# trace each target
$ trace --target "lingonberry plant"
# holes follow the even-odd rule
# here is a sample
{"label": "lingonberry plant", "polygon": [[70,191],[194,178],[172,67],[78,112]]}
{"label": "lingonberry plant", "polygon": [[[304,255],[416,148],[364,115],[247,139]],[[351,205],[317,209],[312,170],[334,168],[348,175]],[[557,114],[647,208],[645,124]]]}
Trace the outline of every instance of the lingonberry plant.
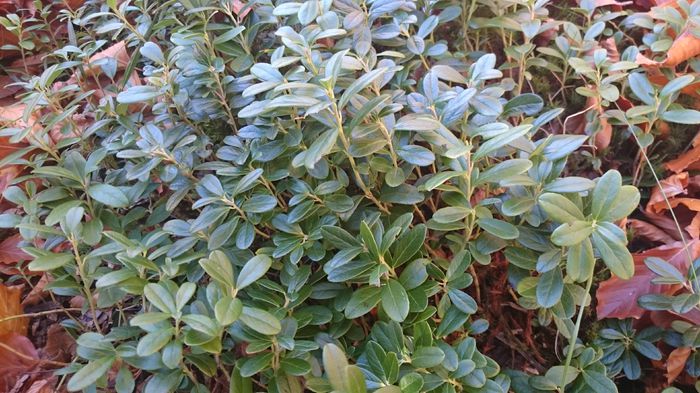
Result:
{"label": "lingonberry plant", "polygon": [[[79,316],[69,312],[59,322],[77,341],[74,359],[57,371],[60,387],[69,391],[164,392],[500,392],[616,392],[621,378],[640,379],[643,359],[662,360],[664,345],[689,349],[687,375],[700,376],[698,303],[697,264],[680,267],[656,257],[640,265],[629,251],[625,220],[641,203],[638,188],[658,170],[649,159],[661,124],[700,124],[700,114],[681,95],[697,78],[659,69],[671,65],[673,34],[693,34],[700,2],[677,1],[644,14],[624,11],[616,1],[478,0],[372,0],[241,1],[235,0],[126,1],[106,0],[61,9],[41,8],[39,19],[7,14],[0,22],[18,40],[2,49],[19,53],[26,66],[8,71],[21,104],[0,135],[19,147],[0,161],[3,168],[27,167],[4,188],[3,198],[11,204],[0,217],[0,227],[18,229],[25,257],[14,280],[39,271],[51,279],[44,289],[58,302],[79,298]],[[604,279],[635,280],[640,268],[657,274],[654,283],[683,289],[674,293],[640,292],[640,307],[685,317],[667,328],[635,328],[631,320],[611,321],[589,333],[593,289]],[[549,333],[541,345],[552,353],[532,368],[504,364],[488,337],[509,346],[499,329],[507,313],[527,315],[527,328]],[[616,143],[635,154],[633,168],[608,164],[600,153]],[[38,26],[61,25],[68,38],[47,37]],[[32,74],[25,59],[42,52],[42,65]],[[482,283],[491,274],[505,277],[497,289]],[[487,309],[508,301],[500,316]],[[672,216],[682,241],[689,247],[676,217]],[[646,58],[660,52],[669,54],[667,60]],[[639,28],[651,30],[636,42]]]}

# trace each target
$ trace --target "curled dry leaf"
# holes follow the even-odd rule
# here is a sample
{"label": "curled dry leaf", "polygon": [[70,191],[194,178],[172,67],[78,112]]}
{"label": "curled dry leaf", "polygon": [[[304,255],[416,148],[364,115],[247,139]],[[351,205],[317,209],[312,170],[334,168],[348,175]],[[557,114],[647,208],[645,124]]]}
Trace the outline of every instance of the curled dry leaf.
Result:
{"label": "curled dry leaf", "polygon": [[641,238],[647,240],[647,241],[658,242],[665,244],[673,243],[678,240],[669,235],[667,232],[654,225],[642,220],[634,219],[629,219],[628,224],[629,228],[632,229],[635,238]]}
{"label": "curled dry leaf", "polygon": [[681,374],[684,368],[686,362],[691,353],[691,349],[687,347],[681,347],[673,350],[669,355],[666,364],[666,372],[667,382],[670,384]]}
{"label": "curled dry leaf", "polygon": [[689,29],[685,29],[681,34],[676,37],[668,51],[664,60],[660,61],[653,60],[642,54],[638,54],[636,60],[637,64],[644,66],[657,67],[673,67],[687,60],[700,54],[700,38],[696,37]]}
{"label": "curled dry leaf", "polygon": [[678,173],[687,170],[700,170],[700,132],[694,138],[692,142],[692,148],[675,159],[665,163],[665,167],[673,172]]}
{"label": "curled dry leaf", "polygon": [[687,172],[677,174],[673,175],[665,179],[660,181],[661,187],[656,186],[653,190],[648,203],[647,204],[647,210],[657,213],[667,210],[668,207],[663,196],[670,199],[676,196],[685,194],[688,186],[689,176]]}
{"label": "curled dry leaf", "polygon": [[[688,271],[688,255],[682,243],[677,242],[672,244],[662,246],[633,255],[635,266],[635,276],[628,280],[623,280],[613,276],[609,279],[601,283],[596,293],[598,303],[596,309],[598,319],[611,318],[641,318],[647,311],[638,306],[637,302],[629,299],[638,299],[641,295],[652,294],[673,294],[679,289],[680,285],[655,285],[650,281],[657,276],[644,264],[644,260],[649,257],[659,257],[672,264],[683,273]],[[693,259],[700,257],[700,240],[693,240],[687,244]]]}

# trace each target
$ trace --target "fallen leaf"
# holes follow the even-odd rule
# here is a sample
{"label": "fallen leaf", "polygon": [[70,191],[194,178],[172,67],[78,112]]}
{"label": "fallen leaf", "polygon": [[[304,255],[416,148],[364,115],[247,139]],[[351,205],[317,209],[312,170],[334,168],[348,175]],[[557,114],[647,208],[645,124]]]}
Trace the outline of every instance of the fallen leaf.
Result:
{"label": "fallen leaf", "polygon": [[22,302],[22,306],[30,306],[35,305],[42,301],[46,295],[46,293],[44,290],[45,286],[51,281],[50,277],[46,274],[42,274],[41,278],[39,280],[33,287],[31,291],[27,294]]}
{"label": "fallen leaf", "polygon": [[34,381],[30,387],[24,393],[55,393],[54,386],[56,382],[54,377],[50,379],[45,379]]}
{"label": "fallen leaf", "polygon": [[632,230],[635,238],[641,238],[655,242],[660,242],[664,244],[672,243],[678,240],[672,237],[666,232],[658,227],[645,221],[634,219],[628,220],[628,225]]}
{"label": "fallen leaf", "polygon": [[646,219],[655,226],[677,241],[681,241],[681,237],[677,229],[676,224],[672,217],[666,211],[666,214],[657,214],[647,211],[642,211]]}
{"label": "fallen leaf", "polygon": [[[636,300],[642,295],[651,294],[673,294],[679,289],[681,285],[660,285],[654,284],[650,281],[657,276],[644,265],[644,260],[649,257],[659,257],[672,264],[684,274],[688,269],[688,255],[682,243],[677,242],[662,246],[633,255],[635,266],[635,274],[630,280],[622,280],[615,276],[601,283],[596,293],[597,303],[596,311],[598,319],[611,318],[641,318],[647,311],[639,307]],[[700,240],[693,240],[687,244],[693,259],[700,257]]]}
{"label": "fallen leaf", "polygon": [[689,28],[686,28],[682,33],[675,38],[671,46],[667,52],[665,60],[659,61],[651,59],[640,53],[637,56],[636,60],[637,64],[644,66],[659,67],[673,67],[700,54],[700,39],[693,34]]}
{"label": "fallen leaf", "polygon": [[661,187],[656,186],[653,190],[646,207],[650,212],[659,213],[668,209],[668,205],[666,203],[666,198],[670,199],[678,195],[682,195],[686,193],[686,189],[688,185],[689,177],[687,171],[682,173],[678,173],[660,181]]}
{"label": "fallen leaf", "polygon": [[47,340],[45,345],[41,350],[42,358],[54,361],[70,362],[75,352],[76,341],[60,324],[51,324],[47,330]]}
{"label": "fallen leaf", "polygon": [[232,0],[231,2],[234,13],[239,16],[241,20],[245,18],[248,13],[252,10],[252,7],[250,7],[245,10],[241,13],[241,11],[247,4],[239,0]]}
{"label": "fallen leaf", "polygon": [[99,64],[95,64],[100,60],[105,59],[114,59],[117,64],[117,70],[124,70],[128,65],[130,58],[126,48],[126,44],[124,41],[120,41],[115,44],[95,54],[89,58],[90,70],[96,73],[100,68]]}
{"label": "fallen leaf", "polygon": [[7,264],[14,264],[31,259],[32,258],[18,247],[19,243],[23,240],[20,234],[16,234],[7,238],[0,243],[0,263]]}
{"label": "fallen leaf", "polygon": [[[20,297],[22,290],[22,286],[12,286],[0,285],[0,319],[23,314]],[[0,336],[2,336],[14,333],[26,336],[28,328],[28,322],[27,318],[15,318],[1,322],[0,323]]]}
{"label": "fallen leaf", "polygon": [[667,382],[670,384],[681,374],[684,369],[687,360],[691,353],[691,349],[687,347],[681,347],[675,349],[669,354],[668,359],[666,365],[666,372]]}
{"label": "fallen leaf", "polygon": [[37,365],[39,359],[37,350],[29,339],[22,335],[15,333],[10,333],[0,337],[0,368],[0,391],[5,392],[10,390],[19,376],[23,375]]}
{"label": "fallen leaf", "polygon": [[698,133],[691,143],[693,148],[680,155],[675,159],[667,162],[663,165],[668,169],[676,173],[679,173],[686,170],[695,170],[700,169],[700,133]]}

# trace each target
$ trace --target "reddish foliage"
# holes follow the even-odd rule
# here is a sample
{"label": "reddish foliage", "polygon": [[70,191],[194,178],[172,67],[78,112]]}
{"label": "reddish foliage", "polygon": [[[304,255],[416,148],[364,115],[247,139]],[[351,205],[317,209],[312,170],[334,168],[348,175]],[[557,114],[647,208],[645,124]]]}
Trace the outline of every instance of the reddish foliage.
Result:
{"label": "reddish foliage", "polygon": [[37,365],[39,357],[37,350],[29,339],[21,334],[13,333],[0,336],[0,366],[0,391],[5,392],[9,392],[14,385],[18,377],[27,372]]}
{"label": "reddish foliage", "polygon": [[[641,318],[647,311],[638,306],[637,302],[631,299],[637,299],[644,294],[672,294],[679,290],[680,285],[660,285],[654,284],[650,281],[657,276],[645,266],[644,261],[647,257],[659,257],[672,264],[682,272],[687,272],[689,264],[687,253],[681,242],[655,248],[635,255],[634,254],[635,270],[635,276],[628,280],[622,280],[614,276],[600,284],[596,294],[598,303],[596,309],[598,319],[609,318]],[[694,259],[700,257],[700,240],[693,240],[688,246]]]}
{"label": "reddish foliage", "polygon": [[5,264],[13,264],[30,259],[30,256],[20,249],[17,245],[21,242],[22,238],[19,234],[15,234],[2,241],[0,244],[0,263]]}

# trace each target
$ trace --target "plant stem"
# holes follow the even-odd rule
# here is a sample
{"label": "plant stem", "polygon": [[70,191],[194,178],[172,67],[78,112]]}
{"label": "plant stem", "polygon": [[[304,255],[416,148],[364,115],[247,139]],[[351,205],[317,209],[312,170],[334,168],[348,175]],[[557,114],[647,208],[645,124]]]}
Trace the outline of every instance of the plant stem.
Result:
{"label": "plant stem", "polygon": [[579,331],[583,316],[586,306],[586,301],[590,295],[589,293],[591,289],[593,281],[594,276],[593,271],[591,271],[588,280],[586,284],[585,297],[580,307],[572,337],[569,341],[569,346],[567,355],[565,363],[565,367],[562,374],[561,391],[565,393],[566,380],[567,372],[572,360]]}

